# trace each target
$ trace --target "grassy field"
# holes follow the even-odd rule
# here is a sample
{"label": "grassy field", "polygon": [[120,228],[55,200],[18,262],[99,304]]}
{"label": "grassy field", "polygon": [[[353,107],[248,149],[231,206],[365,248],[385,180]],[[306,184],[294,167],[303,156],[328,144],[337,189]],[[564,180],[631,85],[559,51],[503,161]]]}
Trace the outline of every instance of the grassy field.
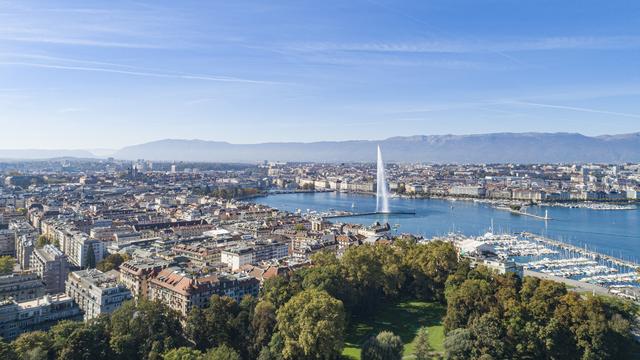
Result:
{"label": "grassy field", "polygon": [[414,345],[414,339],[418,329],[424,326],[428,327],[430,345],[438,352],[442,351],[444,336],[443,327],[441,322],[446,310],[441,304],[417,301],[405,301],[382,306],[380,311],[373,316],[363,319],[353,318],[345,338],[345,348],[343,354],[346,358],[360,359],[360,346],[369,336],[376,335],[381,331],[388,330],[401,337],[405,345],[404,358],[411,359]]}

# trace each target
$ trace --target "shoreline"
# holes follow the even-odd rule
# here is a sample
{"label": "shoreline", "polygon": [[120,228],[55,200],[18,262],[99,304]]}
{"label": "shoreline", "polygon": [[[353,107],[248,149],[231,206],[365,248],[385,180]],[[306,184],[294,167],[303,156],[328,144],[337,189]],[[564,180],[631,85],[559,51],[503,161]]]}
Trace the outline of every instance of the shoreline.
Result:
{"label": "shoreline", "polygon": [[[599,211],[631,211],[640,209],[640,202],[636,200],[620,201],[598,201],[574,200],[563,202],[554,201],[552,202],[535,202],[533,203],[520,200],[479,198],[469,197],[443,196],[400,195],[395,193],[390,195],[390,199],[398,198],[402,199],[429,200],[434,199],[452,202],[461,201],[488,204],[494,206],[496,209],[505,210],[498,207],[503,206],[507,207],[512,205],[523,206],[549,207],[585,209]],[[368,192],[344,191],[327,189],[325,190],[291,190],[277,191],[271,193],[267,192],[254,197],[262,197],[274,195],[295,194],[330,193],[329,192],[361,195],[376,196],[376,193]],[[528,216],[532,214],[523,213],[519,214]]]}

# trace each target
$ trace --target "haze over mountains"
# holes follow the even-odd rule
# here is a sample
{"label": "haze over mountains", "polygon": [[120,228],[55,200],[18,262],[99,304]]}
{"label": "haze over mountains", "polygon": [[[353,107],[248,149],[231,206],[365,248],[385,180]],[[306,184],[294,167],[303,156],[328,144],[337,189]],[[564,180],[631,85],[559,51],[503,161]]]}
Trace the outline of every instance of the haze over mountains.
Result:
{"label": "haze over mountains", "polygon": [[[234,144],[216,141],[167,139],[126,147],[116,151],[111,156],[117,159],[129,160],[142,159],[157,161],[246,162],[250,163],[264,160],[283,161],[344,162],[374,162],[377,144],[382,147],[384,157],[386,162],[479,163],[549,163],[572,162],[605,162],[609,163],[640,162],[640,133],[591,137],[575,133],[501,133],[470,135],[442,135],[395,137],[382,140],[328,141],[308,143],[286,142],[250,144]],[[79,150],[0,150],[0,158],[23,158],[27,159],[65,156],[84,157],[96,157],[92,152]]]}

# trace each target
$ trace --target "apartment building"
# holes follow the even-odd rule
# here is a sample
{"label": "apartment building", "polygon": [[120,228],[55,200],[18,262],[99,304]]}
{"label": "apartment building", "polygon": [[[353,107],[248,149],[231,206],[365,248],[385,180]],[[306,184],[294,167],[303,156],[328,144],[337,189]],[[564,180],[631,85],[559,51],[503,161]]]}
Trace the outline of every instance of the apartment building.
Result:
{"label": "apartment building", "polygon": [[158,273],[169,266],[170,262],[164,259],[144,258],[137,258],[123,263],[120,267],[120,280],[132,293],[133,297],[136,299],[147,299],[148,297],[149,281],[158,275]]}
{"label": "apartment building", "polygon": [[61,294],[54,296],[46,296],[24,302],[17,302],[14,300],[3,300],[0,304],[0,337],[6,341],[11,341],[18,337],[20,334],[37,330],[46,331],[58,322],[62,320],[82,320],[83,316],[81,310],[71,297]]}
{"label": "apartment building", "polygon": [[66,283],[66,294],[72,298],[84,312],[84,319],[88,320],[103,314],[111,313],[121,306],[126,301],[132,299],[131,291],[122,284],[118,282],[117,272],[111,271],[104,273],[96,269],[89,269],[69,273],[68,279]]}
{"label": "apartment building", "polygon": [[243,274],[235,274],[231,275],[223,274],[218,274],[200,277],[196,277],[188,275],[175,268],[168,268],[161,271],[158,276],[152,279],[149,284],[149,298],[154,301],[158,301],[181,313],[185,318],[191,309],[195,307],[201,308],[208,305],[210,297],[215,294],[222,296],[228,296],[239,302],[246,295],[257,296],[259,288],[259,283],[257,279]]}
{"label": "apartment building", "polygon": [[45,291],[49,294],[63,293],[65,290],[65,284],[69,271],[69,263],[65,254],[56,247],[52,245],[45,245],[44,247],[35,249],[31,257],[30,264],[30,268],[41,278],[45,285]]}

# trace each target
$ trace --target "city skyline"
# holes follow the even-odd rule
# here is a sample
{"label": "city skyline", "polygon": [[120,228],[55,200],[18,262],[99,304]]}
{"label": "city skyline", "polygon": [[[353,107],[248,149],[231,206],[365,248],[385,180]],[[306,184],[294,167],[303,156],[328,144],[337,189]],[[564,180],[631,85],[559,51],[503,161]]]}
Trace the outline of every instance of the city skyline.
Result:
{"label": "city skyline", "polygon": [[[604,9],[596,2],[567,3],[541,2],[526,4],[501,1],[483,3],[468,1],[395,2],[367,0],[344,3],[340,2],[267,4],[257,1],[200,3],[110,2],[108,6],[97,1],[0,1],[0,125],[0,149],[114,149],[166,138],[197,139],[247,143],[365,139],[381,139],[393,136],[509,132],[578,132],[589,136],[638,132],[640,89],[637,85],[640,36],[636,28],[640,5],[614,1]],[[14,136],[28,130],[29,136]]]}

